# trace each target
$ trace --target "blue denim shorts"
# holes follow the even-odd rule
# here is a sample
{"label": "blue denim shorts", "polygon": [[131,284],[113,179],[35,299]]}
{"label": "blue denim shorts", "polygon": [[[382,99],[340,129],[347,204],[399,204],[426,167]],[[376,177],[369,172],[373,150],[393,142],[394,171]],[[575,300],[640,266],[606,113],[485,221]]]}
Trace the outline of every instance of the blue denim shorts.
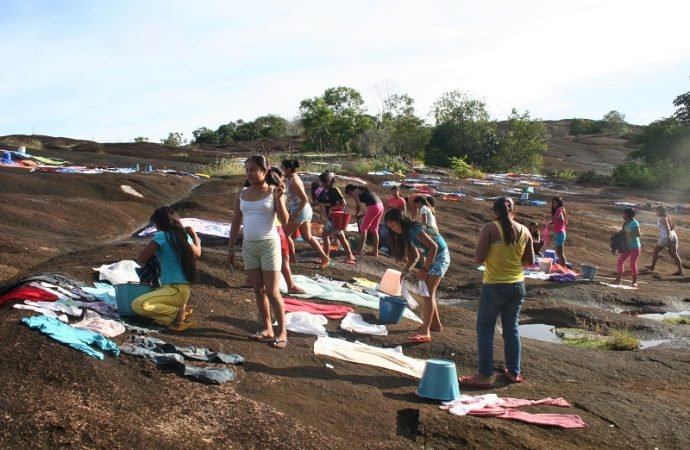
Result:
{"label": "blue denim shorts", "polygon": [[[310,205],[308,203],[300,212],[300,213],[293,217],[294,222],[300,225],[306,222],[311,220],[313,216],[313,211]],[[292,214],[292,211],[289,212]]]}
{"label": "blue denim shorts", "polygon": [[554,239],[555,243],[555,246],[563,246],[565,241],[566,241],[566,233],[564,230],[563,232],[555,233]]}

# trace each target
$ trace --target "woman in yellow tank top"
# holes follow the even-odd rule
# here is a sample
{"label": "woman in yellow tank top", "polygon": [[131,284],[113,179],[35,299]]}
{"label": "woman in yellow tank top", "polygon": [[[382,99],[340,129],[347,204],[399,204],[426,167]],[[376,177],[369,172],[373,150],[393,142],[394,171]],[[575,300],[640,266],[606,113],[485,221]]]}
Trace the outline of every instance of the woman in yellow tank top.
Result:
{"label": "woman in yellow tank top", "polygon": [[503,331],[505,365],[504,374],[512,382],[523,382],[520,366],[520,343],[518,324],[520,309],[526,294],[524,282],[523,266],[531,266],[534,256],[531,234],[527,228],[514,220],[516,208],[511,198],[501,197],[494,202],[493,210],[496,220],[482,225],[475,251],[475,262],[484,264],[486,268],[484,273],[476,325],[478,353],[478,373],[472,376],[459,377],[460,385],[481,388],[491,388],[495,379],[493,365],[493,342],[496,320],[500,312]]}

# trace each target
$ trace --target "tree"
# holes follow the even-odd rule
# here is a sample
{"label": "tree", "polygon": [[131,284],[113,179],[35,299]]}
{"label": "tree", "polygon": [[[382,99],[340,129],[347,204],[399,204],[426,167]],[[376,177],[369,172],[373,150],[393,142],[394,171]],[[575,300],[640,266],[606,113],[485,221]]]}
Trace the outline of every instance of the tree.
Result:
{"label": "tree", "polygon": [[141,143],[148,142],[149,138],[147,137],[140,136],[135,138],[134,137],[134,142],[137,143]]}
{"label": "tree", "polygon": [[318,150],[324,150],[345,151],[349,150],[352,139],[373,125],[373,119],[365,114],[364,102],[359,92],[351,88],[341,86],[327,89],[322,97],[317,97],[303,100],[300,104],[300,115],[307,139],[305,147]]}
{"label": "tree", "polygon": [[496,123],[490,119],[484,102],[470,97],[469,95],[459,91],[452,91],[443,94],[432,106],[432,114],[435,120],[436,124],[432,132],[425,157],[427,163],[449,166],[451,157],[461,157],[468,163],[486,169],[490,166],[490,162],[499,148]]}
{"label": "tree", "polygon": [[178,147],[188,142],[184,138],[182,133],[176,132],[170,132],[167,138],[161,140],[161,144],[172,147]]}
{"label": "tree", "polygon": [[192,132],[193,138],[193,142],[196,144],[219,144],[218,134],[214,131],[206,127],[202,127]]}
{"label": "tree", "polygon": [[499,170],[509,170],[538,171],[543,165],[543,154],[547,151],[550,138],[546,127],[541,120],[530,118],[529,111],[520,114],[514,107],[508,119],[508,128],[505,134],[501,139],[500,149],[494,156],[491,162],[492,169]]}
{"label": "tree", "polygon": [[624,133],[627,129],[627,123],[625,120],[625,115],[615,110],[612,110],[603,116],[603,126],[602,128],[606,131],[618,133]]}
{"label": "tree", "polygon": [[282,117],[277,115],[269,114],[267,115],[256,118],[253,123],[255,128],[261,137],[270,138],[274,138],[284,136],[287,134],[288,121]]}
{"label": "tree", "polygon": [[689,91],[681,95],[680,95],[674,99],[673,104],[675,106],[678,108],[674,114],[674,118],[684,125],[690,126],[690,91]]}

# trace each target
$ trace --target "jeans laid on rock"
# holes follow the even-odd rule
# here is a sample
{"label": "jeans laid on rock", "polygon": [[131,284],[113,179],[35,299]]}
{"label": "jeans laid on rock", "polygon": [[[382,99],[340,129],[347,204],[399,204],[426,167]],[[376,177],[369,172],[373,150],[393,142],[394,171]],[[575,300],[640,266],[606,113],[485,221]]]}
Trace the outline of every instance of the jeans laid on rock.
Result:
{"label": "jeans laid on rock", "polygon": [[521,348],[518,327],[519,313],[526,294],[524,282],[508,284],[486,284],[482,285],[476,325],[478,352],[478,372],[484,376],[493,376],[493,344],[494,332],[497,317],[500,313],[502,322],[504,345],[504,354],[506,367],[515,375],[520,374],[520,358]]}

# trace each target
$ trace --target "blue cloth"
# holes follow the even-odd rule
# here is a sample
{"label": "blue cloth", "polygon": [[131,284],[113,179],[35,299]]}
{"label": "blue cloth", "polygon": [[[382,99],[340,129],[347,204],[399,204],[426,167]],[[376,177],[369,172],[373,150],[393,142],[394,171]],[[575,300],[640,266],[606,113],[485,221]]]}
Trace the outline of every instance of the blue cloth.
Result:
{"label": "blue cloth", "polygon": [[82,290],[97,299],[105,302],[112,305],[116,305],[117,304],[116,300],[115,289],[112,285],[105,283],[95,282],[93,287],[83,287]]}
{"label": "blue cloth", "polygon": [[100,334],[88,330],[78,329],[59,321],[54,318],[41,315],[31,317],[23,318],[22,322],[32,329],[36,329],[57,341],[65,344],[90,356],[100,360],[104,359],[104,354],[95,350],[88,345],[94,345],[105,351],[111,351],[115,356],[119,355],[120,351],[118,347],[114,342]]}
{"label": "blue cloth", "polygon": [[624,229],[628,238],[628,250],[641,248],[640,238],[636,236],[637,237],[632,237],[633,232],[637,229],[639,235],[639,222],[634,218],[629,221],[624,225]]}
{"label": "blue cloth", "polygon": [[514,374],[518,376],[521,372],[521,347],[518,327],[519,313],[526,294],[524,282],[506,284],[484,284],[481,289],[481,293],[477,316],[476,326],[478,353],[478,373],[488,377],[493,375],[493,345],[495,325],[499,312],[501,316],[504,344],[504,356],[506,367]]}
{"label": "blue cloth", "polygon": [[563,246],[566,240],[566,232],[565,231],[561,232],[555,233],[554,237],[555,247],[559,247]]}
{"label": "blue cloth", "polygon": [[[182,268],[181,259],[178,255],[174,242],[175,237],[171,232],[157,231],[153,237],[153,241],[159,245],[159,250],[155,253],[158,259],[161,267],[161,274],[160,281],[161,285],[172,284],[188,284],[189,282],[186,277]],[[191,246],[192,242],[191,237],[187,235],[188,242]]]}
{"label": "blue cloth", "polygon": [[424,255],[428,254],[428,250],[419,239],[419,234],[424,231],[435,241],[438,246],[438,252],[440,253],[442,250],[447,249],[447,245],[443,237],[439,233],[432,229],[422,224],[413,224],[408,231],[408,238],[413,245],[418,248],[422,250]]}

